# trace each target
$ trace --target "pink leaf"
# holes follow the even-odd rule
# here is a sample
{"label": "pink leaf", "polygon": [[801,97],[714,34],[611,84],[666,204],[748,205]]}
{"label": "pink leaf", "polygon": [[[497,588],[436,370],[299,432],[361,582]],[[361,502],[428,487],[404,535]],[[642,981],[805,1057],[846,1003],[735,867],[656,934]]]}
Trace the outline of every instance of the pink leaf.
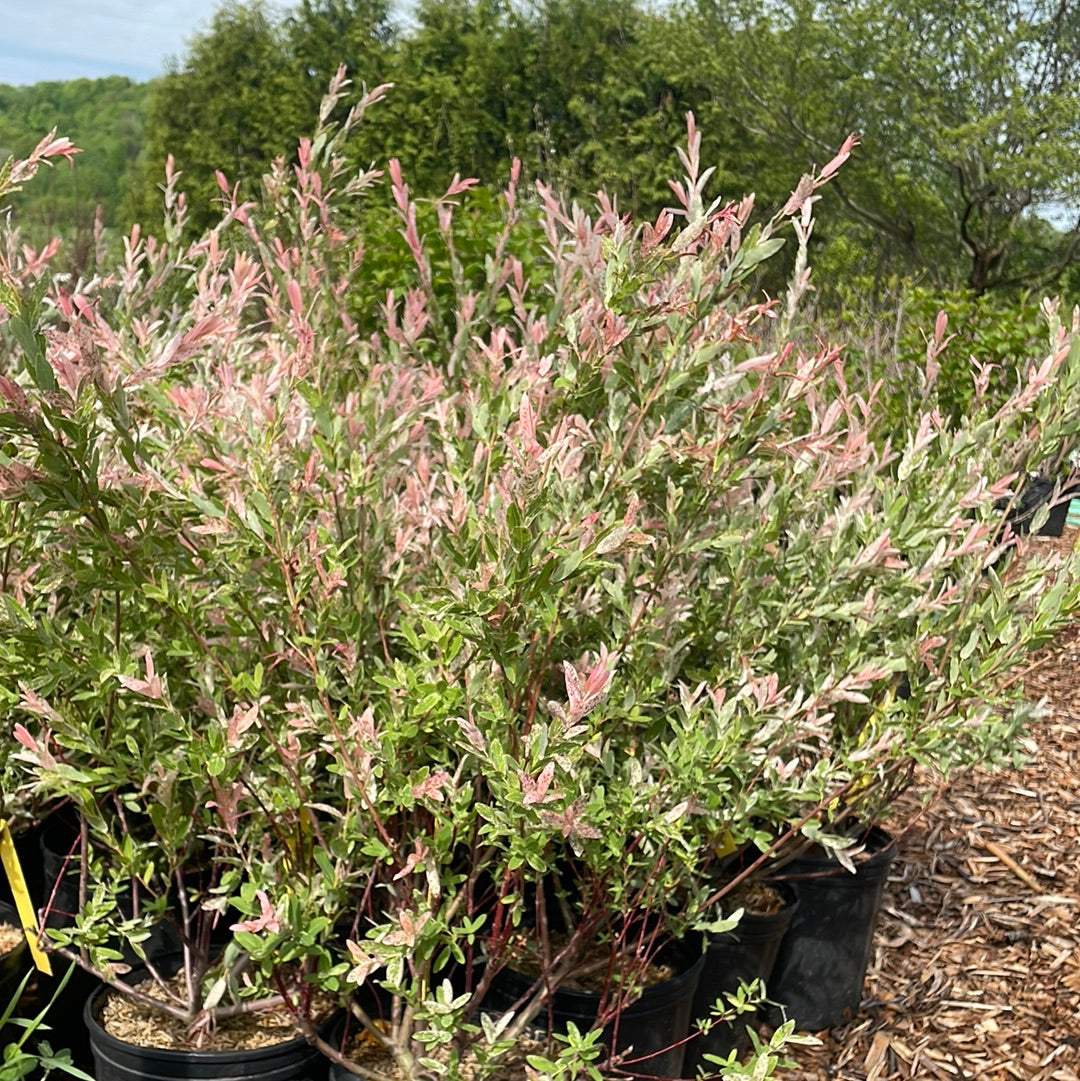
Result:
{"label": "pink leaf", "polygon": [[524,793],[523,803],[527,806],[552,802],[562,797],[562,792],[548,792],[554,776],[554,762],[548,762],[538,776],[534,779],[522,772],[517,773]]}
{"label": "pink leaf", "polygon": [[462,718],[458,718],[458,723],[473,749],[481,754],[486,754],[487,750],[487,744],[477,725],[470,719]]}
{"label": "pink leaf", "polygon": [[836,156],[822,169],[818,177],[818,183],[822,183],[830,178],[849,157],[852,151],[859,143],[859,136],[855,133],[851,133],[844,141]]}
{"label": "pink leaf", "polygon": [[796,188],[785,205],[782,212],[784,216],[790,216],[799,212],[814,189],[814,178],[809,174],[803,174]]}
{"label": "pink leaf", "polygon": [[541,448],[536,438],[536,417],[533,411],[528,393],[522,395],[519,410],[519,427],[525,452],[530,456],[535,456],[541,452]]}
{"label": "pink leaf", "polygon": [[452,779],[447,771],[440,771],[429,776],[412,788],[412,795],[415,799],[430,798],[438,802],[444,802],[443,787]]}
{"label": "pink leaf", "polygon": [[41,717],[54,723],[61,719],[55,709],[44,699],[25,684],[20,682],[19,687],[21,696],[20,705],[25,711],[33,715]]}
{"label": "pink leaf", "polygon": [[29,400],[21,387],[6,377],[0,375],[0,395],[16,410],[24,411],[29,409]]}
{"label": "pink leaf", "polygon": [[36,753],[39,749],[36,741],[26,728],[20,723],[14,724],[14,736],[19,743],[29,750]]}
{"label": "pink leaf", "polygon": [[563,837],[576,840],[587,839],[599,839],[602,835],[600,831],[582,821],[580,817],[581,807],[578,801],[560,813],[549,811],[541,812],[541,818],[547,825],[559,829]]}
{"label": "pink leaf", "polygon": [[63,137],[53,140],[44,145],[39,144],[39,147],[35,150],[35,154],[43,158],[48,158],[56,156],[63,156],[72,164],[73,155],[82,152],[79,148],[75,147],[69,138]]}
{"label": "pink leaf", "polygon": [[236,931],[246,931],[254,933],[265,931],[276,933],[281,930],[281,922],[279,917],[269,900],[265,891],[260,889],[255,892],[260,902],[261,911],[259,917],[231,925],[230,929]]}
{"label": "pink leaf", "polygon": [[353,966],[346,977],[348,981],[358,985],[363,984],[371,974],[382,966],[384,962],[362,949],[358,943],[348,939],[346,943]]}
{"label": "pink leaf", "polygon": [[396,203],[402,213],[406,212],[409,202],[409,190],[403,179],[400,163],[398,159],[394,158],[389,163],[393,195]]}
{"label": "pink leaf", "polygon": [[459,174],[455,173],[452,181],[443,198],[449,198],[468,191],[480,182],[477,178],[471,178],[461,179]]}
{"label": "pink leaf", "polygon": [[936,319],[934,337],[935,342],[940,343],[943,339],[947,328],[948,318],[946,311],[942,310],[938,314]]}
{"label": "pink leaf", "polygon": [[244,709],[239,705],[234,706],[233,712],[227,724],[227,743],[232,748],[238,747],[242,736],[257,720],[259,709],[259,702]]}
{"label": "pink leaf", "polygon": [[286,284],[286,291],[292,308],[295,314],[299,317],[303,317],[303,306],[301,289],[297,281],[291,278]]}
{"label": "pink leaf", "polygon": [[125,688],[143,696],[159,701],[163,696],[163,686],[160,678],[156,675],[152,656],[148,648],[144,655],[146,678],[142,679],[125,675],[118,675],[118,680]]}

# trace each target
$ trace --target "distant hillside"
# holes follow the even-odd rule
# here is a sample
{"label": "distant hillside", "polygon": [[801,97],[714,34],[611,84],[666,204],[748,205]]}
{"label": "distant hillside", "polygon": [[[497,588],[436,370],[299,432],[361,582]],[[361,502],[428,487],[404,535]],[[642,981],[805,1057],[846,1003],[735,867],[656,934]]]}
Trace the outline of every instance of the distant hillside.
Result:
{"label": "distant hillside", "polygon": [[[144,147],[144,122],[151,84],[115,77],[40,83],[22,87],[0,85],[0,162],[10,155],[23,156],[52,128],[72,139],[83,151],[74,170],[64,165],[45,172],[11,201],[16,221],[32,239],[59,231],[76,247],[83,249],[92,242],[93,219],[100,204],[106,226],[122,223],[126,214],[125,204],[136,184],[136,172]],[[72,260],[81,262],[76,251],[71,251]]]}

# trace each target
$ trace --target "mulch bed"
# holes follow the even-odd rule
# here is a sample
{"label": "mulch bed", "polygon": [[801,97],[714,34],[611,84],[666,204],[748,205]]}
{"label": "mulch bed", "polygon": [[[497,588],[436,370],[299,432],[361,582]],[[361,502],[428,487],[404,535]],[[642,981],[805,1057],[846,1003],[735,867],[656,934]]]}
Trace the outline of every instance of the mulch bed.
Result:
{"label": "mulch bed", "polygon": [[[795,1051],[798,1068],[781,1074],[786,1081],[898,1081],[904,1079],[962,1081],[1080,1081],[1080,687],[1080,626],[1075,626],[1034,662],[1025,684],[1033,698],[1047,697],[1053,713],[1031,729],[1030,762],[1022,770],[976,774],[956,780],[899,840],[899,854],[890,874],[860,1017],[850,1025],[821,1034],[823,1045]],[[1033,543],[1060,550],[1078,540],[1074,530],[1058,541],[1038,540]]]}

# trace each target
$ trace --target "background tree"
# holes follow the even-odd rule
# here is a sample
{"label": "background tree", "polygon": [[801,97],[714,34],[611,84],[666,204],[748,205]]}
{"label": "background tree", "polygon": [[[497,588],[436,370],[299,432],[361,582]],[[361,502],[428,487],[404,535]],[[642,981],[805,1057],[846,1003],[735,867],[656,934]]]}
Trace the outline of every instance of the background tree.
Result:
{"label": "background tree", "polygon": [[261,0],[248,4],[228,0],[215,15],[208,30],[193,39],[185,57],[152,86],[147,127],[147,175],[139,212],[150,226],[160,218],[158,191],[166,158],[171,154],[184,177],[180,187],[188,194],[190,227],[201,230],[214,220],[214,200],[221,196],[214,171],[223,170],[231,184],[239,183],[248,196],[257,191],[262,176],[277,155],[293,156],[299,135],[313,129],[317,114],[311,111],[308,95],[297,93],[296,69],[289,67],[282,27]]}
{"label": "background tree", "polygon": [[[1077,208],[1080,204],[1080,5],[1066,0],[1011,0],[989,5],[972,0],[857,0],[843,5],[787,0],[765,4],[701,0],[697,8],[702,34],[715,42],[718,57],[737,75],[735,96],[747,111],[748,125],[781,158],[824,161],[849,131],[862,132],[863,148],[835,190],[848,220],[860,233],[875,235],[878,267],[924,271],[940,284],[963,279],[975,293],[1015,285],[1046,285],[1075,260],[1078,250]],[[754,64],[734,62],[752,55]]]}
{"label": "background tree", "polygon": [[59,258],[70,269],[83,269],[93,257],[95,218],[100,207],[102,228],[107,231],[126,222],[125,196],[131,191],[138,173],[144,142],[143,124],[149,87],[115,75],[106,79],[48,82],[22,87],[0,86],[0,159],[25,156],[47,132],[56,127],[82,148],[78,169],[43,170],[34,183],[15,195],[11,201],[15,217],[28,241],[41,244],[61,231],[67,242]]}
{"label": "background tree", "polygon": [[513,157],[522,159],[526,181],[543,180],[584,201],[602,185],[632,214],[652,217],[673,198],[666,184],[687,111],[693,111],[704,137],[701,156],[715,167],[713,194],[736,199],[752,189],[763,213],[786,202],[792,175],[828,158],[851,130],[864,140],[817,217],[812,257],[826,298],[891,296],[914,277],[936,290],[998,291],[1010,299],[1024,289],[1053,291],[1077,280],[1080,232],[1080,0],[1006,0],[990,6],[973,0],[854,0],[844,5],[805,0],[698,0],[692,5],[649,6],[642,0],[419,0],[407,20],[396,21],[391,0],[299,0],[282,12],[258,0],[228,0],[164,77],[140,88],[121,79],[0,89],[0,147],[21,154],[54,125],[88,149],[77,170],[44,177],[29,202],[15,205],[21,220],[90,237],[95,204],[104,204],[104,221],[158,227],[165,157],[174,155],[189,202],[192,233],[211,221],[219,168],[251,198],[275,157],[294,155],[298,137],[312,131],[324,88],[341,62],[356,84],[395,83],[394,89],[353,136],[347,151],[362,169],[397,157],[415,195],[434,198],[457,172],[492,188],[505,182]]}
{"label": "background tree", "polygon": [[340,65],[345,65],[348,77],[358,84],[363,83],[372,86],[387,81],[390,59],[397,32],[388,0],[302,0],[284,20],[282,45],[286,48],[297,75],[295,92],[304,99],[304,111],[314,116],[328,85]]}
{"label": "background tree", "polygon": [[[584,198],[601,186],[618,195],[624,210],[651,215],[672,201],[666,181],[674,162],[674,145],[682,138],[687,110],[708,110],[720,93],[699,53],[696,63],[686,56],[690,25],[683,7],[651,11],[642,4],[623,0],[544,0],[531,4],[512,4],[502,0],[422,0],[414,12],[415,25],[396,42],[393,92],[366,128],[368,156],[396,155],[418,191],[440,191],[454,172],[476,176],[485,184],[504,181],[513,157],[521,158],[526,174]],[[707,134],[707,150],[721,155],[728,164],[740,160],[735,146],[746,134],[726,119]],[[731,169],[724,170],[725,188],[747,190]]]}
{"label": "background tree", "polygon": [[492,184],[508,176],[510,160],[519,149],[530,122],[529,73],[535,46],[520,16],[506,0],[421,0],[413,12],[414,25],[397,42],[390,76],[396,87],[382,108],[372,114],[368,131],[360,133],[361,154],[377,158],[398,157],[415,190],[428,193],[442,192],[455,172]]}

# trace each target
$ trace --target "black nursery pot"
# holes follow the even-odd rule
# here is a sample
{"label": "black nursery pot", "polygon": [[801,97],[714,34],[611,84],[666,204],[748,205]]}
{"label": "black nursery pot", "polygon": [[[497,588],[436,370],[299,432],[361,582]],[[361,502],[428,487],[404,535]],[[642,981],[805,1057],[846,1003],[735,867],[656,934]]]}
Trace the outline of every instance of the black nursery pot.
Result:
{"label": "black nursery pot", "polygon": [[[1029,534],[1034,516],[1040,507],[1049,503],[1049,515],[1047,520],[1037,531],[1037,535],[1058,537],[1062,536],[1067,520],[1070,503],[1074,497],[1080,497],[1080,484],[1074,481],[1064,486],[1058,494],[1057,502],[1051,502],[1057,485],[1051,478],[1035,477],[1030,479],[1008,511],[1007,519],[1018,534]],[[994,506],[1001,507],[1009,506],[1010,500],[1002,499]]]}
{"label": "black nursery pot", "polygon": [[[355,991],[354,1001],[377,1026],[386,1026],[384,1032],[389,1030],[393,1007],[394,996],[381,985],[368,980]],[[337,1050],[344,1050],[348,1039],[358,1028],[359,1024],[346,1009],[336,1022],[329,1036],[329,1043]],[[440,983],[443,978],[449,979],[456,995],[472,992],[467,985],[461,967],[452,965],[436,974],[432,984]],[[353,1081],[356,1076],[343,1066],[331,1061],[329,1067],[329,1081]],[[482,964],[474,967],[474,974],[477,979],[482,975]],[[379,1066],[369,1063],[372,1069],[378,1071]]]}
{"label": "black nursery pot", "polygon": [[[300,1037],[259,1049],[226,1051],[181,1050],[144,1047],[116,1038],[105,1031],[100,1019],[109,988],[99,987],[85,1003],[84,1016],[94,1060],[96,1081],[170,1081],[174,1079],[193,1079],[197,1081],[326,1081],[327,1061],[316,1048]],[[136,972],[127,977],[135,983],[142,973]]]}
{"label": "black nursery pot", "polygon": [[896,844],[884,830],[874,826],[865,837],[867,857],[857,863],[855,875],[824,854],[807,854],[792,860],[777,877],[794,889],[800,905],[781,944],[768,990],[769,999],[783,1006],[783,1012],[773,1007],[766,1014],[773,1025],[793,1018],[799,1031],[816,1031],[845,1024],[856,1016],[861,1002],[862,989],[873,946],[873,936],[889,868],[896,853]]}
{"label": "black nursery pot", "polygon": [[[795,892],[790,886],[780,883],[770,883],[784,899],[785,906],[775,913],[765,914],[745,913],[734,931],[709,937],[703,969],[693,1001],[691,1032],[698,1022],[709,1018],[714,1004],[726,994],[736,992],[740,985],[759,979],[768,984],[782,940],[792,923],[799,905]],[[688,1043],[683,1073],[687,1077],[697,1076],[699,1068],[707,1075],[716,1072],[716,1065],[703,1059],[706,1054],[724,1057],[734,1050],[741,1054],[750,1048],[750,1040],[745,1028],[751,1014],[731,1022],[715,1023],[708,1032],[696,1036]]]}
{"label": "black nursery pot", "polygon": [[[659,952],[658,960],[673,967],[677,974],[673,978],[646,988],[638,999],[622,1011],[617,1020],[604,1032],[604,1044],[610,1047],[614,1036],[614,1054],[628,1053],[627,1062],[613,1075],[629,1077],[674,1078],[681,1077],[693,998],[705,960],[698,939],[675,942]],[[552,996],[550,1016],[544,1012],[537,1016],[537,1024],[550,1017],[553,1031],[563,1033],[571,1021],[582,1031],[590,1030],[596,1022],[600,1000],[599,992],[560,987]],[[504,967],[495,978],[484,1005],[487,1010],[508,1010],[532,986],[533,979],[518,970]]]}
{"label": "black nursery pot", "polygon": [[[35,823],[14,834],[13,840],[26,888],[33,905],[37,910],[42,889],[42,876],[40,846],[41,826]],[[14,908],[15,903],[14,896],[6,875],[0,874],[0,901]]]}
{"label": "black nursery pot", "polygon": [[[45,928],[64,929],[74,925],[79,908],[81,864],[79,820],[76,816],[60,813],[52,816],[45,824],[40,836],[40,846],[43,886],[42,904],[48,908],[44,923]],[[169,925],[163,924],[152,929],[150,937],[143,945],[144,953],[152,959],[165,957],[178,951],[182,945],[178,934]],[[136,966],[140,964],[139,955],[125,942],[116,942],[115,946],[123,952],[125,963]],[[128,898],[120,897],[119,908],[126,917],[132,914],[132,906]],[[93,881],[87,886],[92,893]]]}
{"label": "black nursery pot", "polygon": [[1059,537],[1063,535],[1067,521],[1069,509],[1073,497],[1076,493],[1074,489],[1067,492],[1063,492],[1058,502],[1054,503],[1050,506],[1048,519],[1038,531],[1038,535],[1044,536]]}
{"label": "black nursery pot", "polygon": [[[43,822],[35,838],[38,851],[39,910],[48,907],[41,924],[44,929],[63,929],[73,925],[78,912],[81,857],[78,850],[79,829],[77,817],[63,810],[52,814]],[[100,981],[83,969],[76,967],[56,1002],[53,1014],[73,1019],[63,1033],[62,1045],[70,1051],[75,1065],[84,1070],[91,1069],[93,1060],[86,1028],[82,1021],[82,1009],[87,999],[100,985]],[[60,971],[52,978],[37,977],[43,1004],[50,1000],[53,990],[58,987]]]}
{"label": "black nursery pot", "polygon": [[[26,972],[28,965],[28,946],[24,935],[17,946],[0,955],[0,1009],[4,1008],[13,996]],[[21,927],[21,921],[15,908],[8,903],[0,901],[0,923],[17,928]]]}
{"label": "black nursery pot", "polygon": [[47,907],[44,925],[50,928],[65,928],[74,924],[78,911],[81,856],[79,852],[79,828],[77,818],[63,813],[51,815],[44,825],[39,838],[43,884],[42,904]]}

